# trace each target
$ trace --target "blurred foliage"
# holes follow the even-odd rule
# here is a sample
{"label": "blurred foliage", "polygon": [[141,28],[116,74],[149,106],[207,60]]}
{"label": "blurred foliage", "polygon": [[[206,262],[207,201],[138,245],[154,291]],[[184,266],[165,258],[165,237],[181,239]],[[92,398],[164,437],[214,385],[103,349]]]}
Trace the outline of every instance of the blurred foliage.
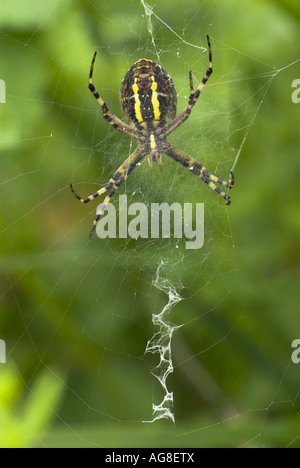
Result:
{"label": "blurred foliage", "polygon": [[[0,446],[240,446],[299,446],[299,367],[290,362],[292,340],[300,337],[298,313],[299,303],[299,114],[300,106],[291,101],[293,79],[300,78],[299,45],[300,8],[298,0],[232,0],[209,3],[196,0],[149,1],[153,14],[140,1],[19,0],[1,3],[0,25],[1,55],[0,78],[6,82],[6,104],[1,104],[0,169],[1,204],[0,209],[0,338],[7,342],[7,364],[0,364]],[[72,197],[68,186],[71,181],[80,194],[86,195],[103,185],[135,145],[101,120],[101,111],[87,89],[87,79],[93,51],[98,50],[94,82],[112,111],[120,116],[119,88],[126,70],[138,59],[145,56],[159,62],[173,78],[178,95],[178,109],[184,107],[189,91],[188,72],[191,67],[198,84],[207,66],[206,34],[212,37],[214,73],[190,119],[169,140],[199,160],[214,173],[226,179],[237,155],[236,182],[229,208],[199,181],[164,156],[162,167],[149,168],[146,162],[131,175],[124,190],[130,201],[205,202],[205,246],[198,251],[188,252],[173,240],[87,240],[97,203],[83,206]],[[154,362],[143,352],[152,332],[151,315],[160,311],[168,299],[151,284],[160,260],[165,261],[164,276],[179,285],[183,300],[170,312],[170,321],[183,326],[173,335],[174,373],[168,382],[174,393],[176,428],[164,421],[143,425],[141,421],[151,419],[151,405],[161,397],[157,382],[150,376]],[[45,432],[51,419],[52,430]]]}
{"label": "blurred foliage", "polygon": [[0,447],[19,448],[34,446],[41,443],[41,437],[45,434],[45,430],[60,404],[63,387],[63,381],[59,382],[56,374],[55,378],[50,372],[42,371],[27,391],[24,383],[13,368],[4,366],[1,370],[0,383]]}

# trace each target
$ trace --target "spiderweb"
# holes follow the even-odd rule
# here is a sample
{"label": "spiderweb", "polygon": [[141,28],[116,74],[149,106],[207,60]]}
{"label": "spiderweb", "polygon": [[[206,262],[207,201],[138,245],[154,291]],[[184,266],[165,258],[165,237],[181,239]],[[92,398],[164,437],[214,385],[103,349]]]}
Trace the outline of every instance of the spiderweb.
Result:
{"label": "spiderweb", "polygon": [[[269,140],[274,130],[274,141],[291,143],[284,147],[293,162],[297,157],[296,106],[290,101],[290,84],[299,74],[299,60],[294,46],[280,61],[273,50],[285,40],[287,29],[297,44],[297,28],[287,12],[264,1],[260,13],[247,2],[244,12],[235,0],[226,6],[215,2],[176,3],[135,1],[111,6],[101,1],[69,2],[28,0],[3,7],[1,45],[3,52],[1,77],[6,85],[6,104],[1,104],[1,296],[0,338],[6,342],[6,364],[0,364],[1,429],[0,442],[5,445],[145,446],[263,446],[299,446],[299,368],[291,362],[291,342],[300,335],[296,313],[298,291],[287,270],[296,271],[296,263],[289,259],[289,243],[282,250],[281,237],[287,225],[293,247],[297,218],[293,190],[284,194],[291,203],[287,214],[278,194],[282,173],[267,172],[277,149]],[[149,167],[143,160],[112,200],[118,212],[118,195],[127,195],[128,203],[204,203],[205,236],[203,248],[187,251],[184,238],[87,239],[98,201],[85,205],[76,202],[67,188],[71,181],[79,194],[85,197],[104,185],[137,144],[105,123],[95,100],[87,90],[87,78],[94,49],[98,52],[93,81],[112,112],[120,117],[118,98],[120,82],[128,68],[139,58],[148,57],[163,66],[173,79],[178,96],[178,111],[184,107],[189,95],[188,71],[191,67],[197,87],[208,65],[205,34],[209,33],[212,41],[214,72],[189,120],[170,136],[170,143],[194,157],[222,179],[228,180],[231,169],[236,174],[236,187],[231,191],[232,203],[230,208],[198,179],[164,155],[162,166]],[[286,109],[291,117],[286,128],[274,122],[274,110]],[[294,165],[284,176],[297,184]],[[270,12],[273,24],[259,25],[256,16],[264,23]],[[257,35],[246,33],[256,23]],[[18,5],[24,12],[21,18],[16,15]],[[275,202],[274,214],[268,209]],[[272,242],[272,253],[265,254]],[[236,18],[230,19],[233,6]]]}

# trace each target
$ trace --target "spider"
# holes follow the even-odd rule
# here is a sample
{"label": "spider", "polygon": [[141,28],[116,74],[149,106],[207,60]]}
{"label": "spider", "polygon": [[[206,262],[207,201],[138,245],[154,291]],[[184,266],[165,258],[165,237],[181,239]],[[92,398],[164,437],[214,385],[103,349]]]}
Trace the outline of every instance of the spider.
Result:
{"label": "spider", "polygon": [[120,103],[126,123],[111,113],[107,106],[95,88],[92,81],[94,65],[97,52],[95,52],[91,64],[88,87],[102,108],[103,117],[118,131],[138,140],[139,145],[117,170],[107,184],[95,193],[85,198],[78,196],[70,183],[71,190],[75,197],[83,203],[87,203],[108,191],[108,195],[97,209],[90,235],[91,240],[98,221],[103,214],[113,195],[143,158],[147,155],[150,168],[154,162],[161,164],[161,153],[168,155],[199,178],[225,200],[228,206],[231,202],[230,197],[214,184],[216,183],[230,190],[234,184],[234,176],[231,171],[231,181],[227,182],[210,173],[200,162],[167,142],[167,137],[182,124],[187,120],[202,91],[212,72],[212,56],[210,40],[207,34],[207,39],[209,55],[209,66],[198,88],[194,92],[192,74],[189,70],[190,95],[188,102],[180,113],[176,116],[177,95],[171,78],[163,68],[151,60],[143,58],[134,63],[127,72],[121,84],[120,97]]}

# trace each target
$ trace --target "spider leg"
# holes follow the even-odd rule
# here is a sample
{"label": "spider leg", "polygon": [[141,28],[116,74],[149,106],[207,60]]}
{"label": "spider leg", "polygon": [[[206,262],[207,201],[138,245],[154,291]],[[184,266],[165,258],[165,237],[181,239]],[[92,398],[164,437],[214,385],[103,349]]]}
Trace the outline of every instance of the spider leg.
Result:
{"label": "spider leg", "polygon": [[91,240],[93,233],[100,218],[104,213],[107,205],[110,201],[112,197],[117,190],[127,178],[129,175],[146,154],[147,152],[145,146],[139,146],[122,164],[114,174],[106,186],[100,189],[95,193],[85,198],[78,197],[71,184],[70,186],[71,190],[75,197],[83,203],[86,203],[92,200],[101,195],[107,191],[110,191],[100,206],[97,209],[90,235]]}
{"label": "spider leg", "polygon": [[192,73],[190,70],[189,72],[190,92],[189,101],[180,113],[166,125],[166,137],[171,133],[186,120],[187,120],[203,89],[213,71],[212,64],[212,56],[210,40],[207,34],[207,39],[209,55],[209,66],[202,80],[196,91],[194,93],[193,84]]}
{"label": "spider leg", "polygon": [[74,190],[72,184],[70,184],[70,187],[71,191],[77,199],[83,203],[87,203],[102,194],[106,192],[112,185],[111,184],[112,179],[113,181],[113,177],[105,187],[100,189],[95,193],[85,198],[80,197]]}
{"label": "spider leg", "polygon": [[94,65],[97,53],[95,51],[92,61],[90,70],[89,81],[88,87],[102,108],[103,113],[103,117],[116,129],[122,133],[124,133],[129,136],[136,138],[136,135],[131,126],[125,123],[109,111],[108,107],[100,96],[95,87],[92,80],[93,74]]}
{"label": "spider leg", "polygon": [[199,177],[212,189],[225,200],[228,206],[231,202],[230,197],[226,194],[219,188],[215,185],[214,181],[215,182],[227,188],[231,189],[234,184],[234,177],[231,171],[231,181],[227,182],[223,180],[208,172],[206,168],[199,162],[182,151],[176,148],[169,144],[162,150],[169,156],[186,168],[191,172]]}
{"label": "spider leg", "polygon": [[193,71],[189,70],[189,74],[190,90],[190,95],[194,95],[193,81],[192,72]]}

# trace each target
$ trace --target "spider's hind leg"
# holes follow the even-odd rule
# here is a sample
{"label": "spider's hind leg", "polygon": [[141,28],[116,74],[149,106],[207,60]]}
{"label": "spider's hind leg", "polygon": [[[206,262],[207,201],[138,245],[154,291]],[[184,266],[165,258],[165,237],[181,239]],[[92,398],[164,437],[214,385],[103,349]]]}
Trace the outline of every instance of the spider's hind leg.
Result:
{"label": "spider's hind leg", "polygon": [[113,185],[111,183],[112,179],[106,186],[98,190],[98,191],[91,195],[85,198],[80,197],[75,191],[73,188],[72,184],[70,184],[70,187],[71,191],[77,199],[83,203],[87,203],[91,201],[104,193]]}
{"label": "spider's hind leg", "polygon": [[202,168],[202,171],[205,176],[212,181],[217,183],[227,188],[232,189],[234,185],[234,175],[232,171],[230,171],[231,177],[231,178],[230,182],[225,181],[210,173],[204,168]]}
{"label": "spider's hind leg", "polygon": [[176,148],[169,144],[168,143],[164,149],[164,153],[165,153],[184,167],[197,176],[206,184],[220,196],[225,200],[228,206],[231,202],[230,197],[223,191],[214,184],[217,183],[229,189],[233,188],[234,182],[234,177],[231,171],[231,181],[229,182],[225,181],[210,173],[207,170],[202,164],[182,151]]}
{"label": "spider's hind leg", "polygon": [[[212,182],[207,177],[205,174],[205,172],[203,172],[202,175],[199,176],[204,183],[205,183],[220,196],[226,201],[226,205],[230,205],[231,203],[231,198],[220,189]],[[227,184],[226,186],[229,187]],[[223,180],[222,182],[224,182]],[[225,183],[223,184],[225,185]]]}
{"label": "spider's hind leg", "polygon": [[94,199],[107,191],[109,191],[103,202],[97,209],[96,214],[94,218],[93,225],[90,234],[90,239],[91,239],[100,218],[104,213],[113,195],[124,182],[128,176],[142,159],[146,154],[146,150],[144,146],[139,146],[123,163],[114,174],[105,187],[100,189],[95,193],[86,198],[82,198],[76,194],[71,184],[70,186],[71,190],[75,197],[83,203],[86,203]]}

